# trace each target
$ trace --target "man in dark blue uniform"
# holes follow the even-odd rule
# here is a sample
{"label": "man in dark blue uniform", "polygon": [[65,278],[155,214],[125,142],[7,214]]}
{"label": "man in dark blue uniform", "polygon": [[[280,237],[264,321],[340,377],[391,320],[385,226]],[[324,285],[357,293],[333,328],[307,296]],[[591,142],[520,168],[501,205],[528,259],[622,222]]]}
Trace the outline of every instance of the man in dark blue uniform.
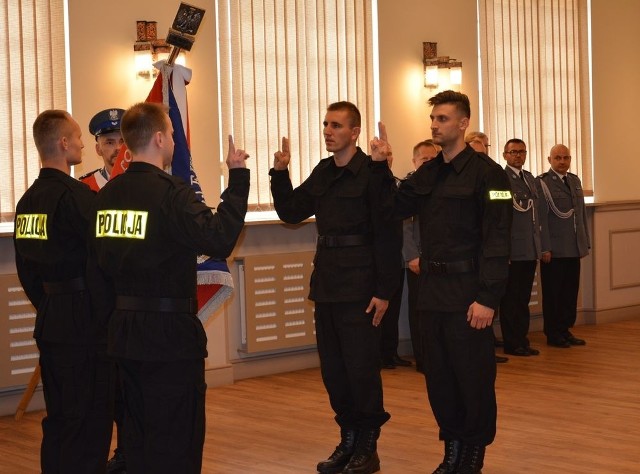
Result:
{"label": "man in dark blue uniform", "polygon": [[316,335],[322,376],[341,434],[341,441],[330,457],[317,465],[317,470],[323,473],[369,474],[379,470],[377,443],[381,426],[391,417],[384,409],[380,369],[379,324],[399,283],[401,260],[401,239],[397,225],[392,224],[389,204],[380,200],[383,174],[376,180],[372,174],[373,167],[388,168],[386,163],[374,163],[356,144],[360,132],[361,118],[358,109],[350,102],[337,102],[328,107],[323,125],[326,149],[334,155],[320,161],[311,174],[299,187],[293,189],[288,170],[290,158],[288,139],[283,138],[281,151],[275,153],[274,167],[270,172],[275,208],[280,218],[287,223],[297,223],[315,215],[318,233],[317,246],[309,298],[315,302]]}
{"label": "man in dark blue uniform", "polygon": [[249,174],[245,162],[248,154],[234,148],[231,138],[227,164],[229,168],[229,185],[222,195],[216,213],[200,201],[190,186],[182,180],[163,171],[171,162],[174,150],[173,129],[165,106],[153,103],[139,103],[126,110],[121,122],[121,131],[133,159],[127,172],[109,181],[97,196],[97,208],[91,227],[95,232],[93,241],[100,266],[111,280],[115,296],[115,307],[109,326],[109,353],[117,361],[125,396],[125,440],[127,472],[196,474],[201,472],[205,427],[205,400],[204,359],[207,354],[204,328],[196,315],[196,266],[198,253],[225,259],[232,251],[244,224],[249,188]]}
{"label": "man in dark blue uniform", "polygon": [[[464,134],[469,124],[470,107],[467,95],[452,91],[444,91],[432,97],[431,129],[434,142],[443,148],[436,158],[424,164],[396,190],[389,172],[384,191],[396,194],[395,216],[403,219],[418,213],[421,233],[420,293],[418,303],[425,347],[425,373],[429,400],[440,429],[439,438],[445,442],[445,457],[434,473],[478,473],[482,469],[485,449],[495,438],[497,412],[495,392],[496,365],[491,322],[505,289],[508,267],[512,199],[508,179],[503,169],[486,155],[475,151],[464,142]],[[380,151],[389,145],[383,140],[373,140],[374,159],[384,155]]]}
{"label": "man in dark blue uniform", "polygon": [[97,278],[100,273],[89,262],[87,246],[91,213],[95,195],[87,186],[69,176],[71,166],[81,163],[83,145],[80,128],[76,122],[66,111],[49,109],[38,116],[33,124],[33,135],[42,165],[39,176],[17,204],[14,237],[17,272],[24,290],[37,311],[34,334],[40,353],[40,365],[47,413],[42,422],[41,468],[43,473],[104,473],[111,437],[113,368],[106,356],[108,305],[101,297],[103,285]]}

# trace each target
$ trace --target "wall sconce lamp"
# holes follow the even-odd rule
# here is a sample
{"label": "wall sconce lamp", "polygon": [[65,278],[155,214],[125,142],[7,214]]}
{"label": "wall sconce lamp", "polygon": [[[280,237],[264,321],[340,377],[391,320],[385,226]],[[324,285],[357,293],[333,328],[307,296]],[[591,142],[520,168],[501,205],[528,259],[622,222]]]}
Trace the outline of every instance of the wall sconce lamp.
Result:
{"label": "wall sconce lamp", "polygon": [[[152,65],[160,60],[167,60],[172,50],[172,45],[168,43],[163,39],[157,39],[157,21],[136,21],[136,34],[137,40],[134,45],[135,68],[137,77],[148,79],[157,77],[158,70]],[[184,66],[186,63],[185,51],[181,50],[174,62]]]}
{"label": "wall sconce lamp", "polygon": [[438,56],[437,51],[437,42],[423,42],[423,56],[424,78],[424,86],[430,88],[437,88],[440,82],[440,69],[448,69],[449,81],[451,85],[462,85],[462,62],[447,56]]}

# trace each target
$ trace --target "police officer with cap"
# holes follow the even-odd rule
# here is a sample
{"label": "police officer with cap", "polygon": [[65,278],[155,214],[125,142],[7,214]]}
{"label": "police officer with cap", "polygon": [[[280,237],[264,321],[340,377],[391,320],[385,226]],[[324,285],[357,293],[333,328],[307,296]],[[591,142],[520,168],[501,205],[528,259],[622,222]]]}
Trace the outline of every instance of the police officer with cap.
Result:
{"label": "police officer with cap", "polygon": [[[90,172],[78,178],[90,187],[93,191],[98,192],[110,178],[115,161],[124,142],[120,130],[120,121],[124,113],[124,109],[113,108],[101,111],[92,118],[89,124],[89,132],[96,137],[95,149],[98,156],[102,157],[104,163],[103,167]],[[123,433],[124,415],[124,405],[119,378],[116,378],[114,417],[117,430],[117,442],[113,457],[108,461],[106,470],[107,474],[120,474],[126,472],[126,465],[124,451]]]}
{"label": "police officer with cap", "polygon": [[91,120],[89,124],[89,130],[91,134],[95,136],[95,147],[97,155],[102,157],[104,163],[103,167],[90,172],[78,178],[87,184],[94,191],[99,191],[110,178],[115,161],[124,142],[120,132],[120,121],[124,113],[124,109],[112,108],[101,111],[96,114]]}

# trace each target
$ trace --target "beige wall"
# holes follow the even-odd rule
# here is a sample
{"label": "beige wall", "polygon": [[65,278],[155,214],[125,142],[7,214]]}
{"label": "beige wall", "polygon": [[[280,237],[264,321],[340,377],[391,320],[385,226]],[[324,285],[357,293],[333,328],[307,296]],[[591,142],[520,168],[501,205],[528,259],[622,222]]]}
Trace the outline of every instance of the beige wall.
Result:
{"label": "beige wall", "polygon": [[393,168],[395,176],[402,177],[413,168],[411,162],[412,147],[418,142],[431,137],[428,117],[432,109],[426,101],[439,90],[424,88],[422,58],[422,42],[427,41],[438,42],[438,55],[445,55],[463,61],[463,81],[460,90],[468,95],[471,101],[472,119],[469,130],[477,129],[479,112],[477,34],[475,1],[464,0],[378,0],[381,110],[381,119],[387,126],[390,140],[393,146],[395,160]]}
{"label": "beige wall", "polygon": [[637,49],[640,41],[640,0],[591,0],[592,7],[593,61],[594,174],[595,197],[597,202],[604,202],[640,199],[640,188],[638,181],[640,166],[637,149],[637,117],[640,110],[640,54]]}
{"label": "beige wall", "polygon": [[[180,2],[159,2],[155,0],[110,0],[108,8],[98,8],[96,2],[81,0],[69,0],[71,88],[72,113],[82,128],[85,147],[83,164],[76,169],[76,176],[100,167],[102,163],[95,153],[93,137],[88,132],[88,122],[97,111],[112,107],[126,108],[136,102],[144,101],[154,80],[137,78],[134,73],[133,45],[136,39],[136,20],[157,21],[158,37],[164,38],[175,16]],[[220,173],[218,146],[217,97],[214,0],[191,0],[186,2],[207,10],[192,49],[187,55],[187,66],[193,70],[193,77],[188,89],[189,97],[192,151],[201,185],[208,202],[212,205],[218,202]]]}
{"label": "beige wall", "polygon": [[[422,87],[422,41],[437,41],[439,52],[463,61],[463,83],[461,90],[470,96],[472,109],[471,129],[478,129],[479,106],[475,1],[467,0],[378,0],[379,9],[381,118],[387,125],[396,158],[393,171],[400,177],[411,169],[410,156],[413,144],[430,137],[428,117],[430,109],[426,102],[435,91]],[[632,200],[640,198],[640,187],[636,185],[637,173],[627,171],[639,169],[632,139],[635,126],[635,111],[640,110],[640,56],[636,50],[640,40],[640,0],[592,0],[594,124],[594,169],[596,201]],[[94,2],[69,0],[72,111],[85,133],[85,160],[76,173],[82,173],[97,168],[100,163],[93,150],[93,139],[85,128],[95,112],[113,106],[124,107],[144,99],[152,81],[134,78],[132,45],[135,39],[135,20],[140,19],[157,20],[159,36],[165,36],[180,2],[166,2],[164,9],[154,0],[114,0],[97,14]],[[190,2],[207,10],[193,50],[188,55],[188,65],[195,72],[189,90],[193,156],[207,200],[213,204],[218,200],[220,169],[218,162],[217,102],[214,0],[194,0]],[[616,166],[609,166],[614,159]]]}

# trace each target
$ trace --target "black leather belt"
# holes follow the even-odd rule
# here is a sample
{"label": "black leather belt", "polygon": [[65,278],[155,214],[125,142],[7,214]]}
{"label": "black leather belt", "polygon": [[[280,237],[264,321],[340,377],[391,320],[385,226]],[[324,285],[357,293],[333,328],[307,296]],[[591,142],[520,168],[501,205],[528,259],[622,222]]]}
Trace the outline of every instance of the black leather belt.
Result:
{"label": "black leather belt", "polygon": [[197,314],[197,300],[192,298],[174,298],[152,297],[146,297],[126,296],[118,295],[116,299],[116,309],[129,311],[152,312],[165,312],[188,313]]}
{"label": "black leather belt", "polygon": [[324,236],[321,235],[317,237],[317,245],[320,247],[332,248],[333,247],[346,247],[368,245],[372,243],[372,239],[370,235],[340,235],[330,236],[332,235]]}
{"label": "black leather belt", "polygon": [[43,289],[46,294],[59,294],[72,293],[82,291],[86,289],[85,281],[83,277],[79,277],[74,279],[55,282],[43,282]]}
{"label": "black leather belt", "polygon": [[450,262],[445,262],[427,261],[427,272],[435,274],[450,274],[470,272],[476,269],[477,265],[475,259],[469,259],[469,260]]}

